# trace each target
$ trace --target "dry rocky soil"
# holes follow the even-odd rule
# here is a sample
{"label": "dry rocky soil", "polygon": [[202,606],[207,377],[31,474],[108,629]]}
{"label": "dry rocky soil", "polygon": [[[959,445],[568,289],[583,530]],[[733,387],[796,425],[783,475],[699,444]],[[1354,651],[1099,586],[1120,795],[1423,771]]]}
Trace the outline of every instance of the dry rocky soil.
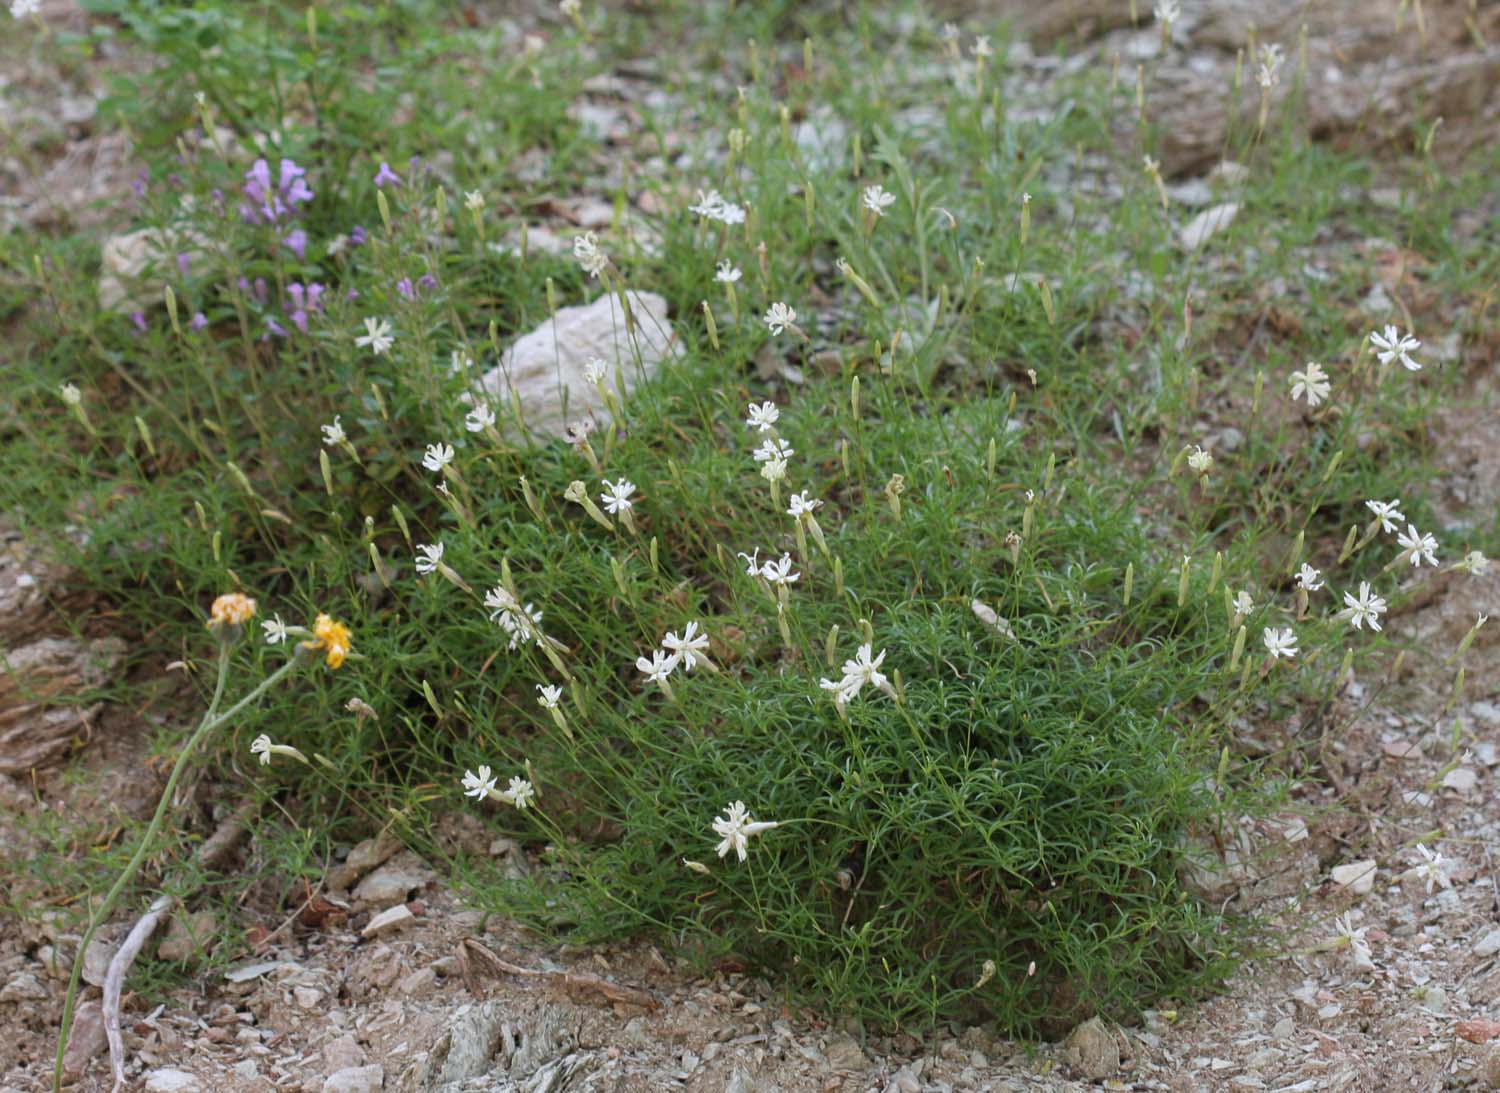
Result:
{"label": "dry rocky soil", "polygon": [[[1284,949],[1251,963],[1216,996],[1150,1012],[1131,1028],[1088,1022],[1059,1044],[1012,1044],[980,1028],[948,1028],[924,1040],[867,1032],[832,1015],[786,1010],[769,981],[731,969],[695,979],[682,962],[648,945],[579,950],[552,948],[507,922],[479,915],[413,853],[377,836],[347,850],[320,890],[287,902],[292,917],[260,926],[258,945],[227,955],[152,1009],[127,996],[124,1029],[129,1087],[151,1091],[689,1089],[693,1091],[1067,1089],[1098,1083],[1117,1089],[1340,1090],[1500,1088],[1500,879],[1492,851],[1500,831],[1500,628],[1482,630],[1469,654],[1466,698],[1443,716],[1449,676],[1436,665],[1482,612],[1500,618],[1500,572],[1436,576],[1390,629],[1436,655],[1410,657],[1397,678],[1351,680],[1326,720],[1353,727],[1322,745],[1323,779],[1302,786],[1276,821],[1246,827],[1241,843],[1197,880],[1232,909],[1252,909],[1299,928]],[[1445,116],[1444,140],[1494,138],[1500,53],[1473,44],[1500,38],[1493,9],[1476,36],[1465,32],[1468,3],[1426,4],[1429,43],[1394,34],[1396,4],[1370,3],[1186,3],[1179,122],[1166,168],[1185,186],[1214,163],[1225,123],[1191,87],[1222,78],[1251,21],[1280,27],[1287,42],[1306,21],[1313,72],[1328,83],[1311,123],[1320,138],[1372,147],[1404,138],[1418,109]],[[144,713],[109,707],[45,708],[19,698],[13,677],[60,692],[108,674],[121,657],[118,638],[63,626],[69,576],[12,535],[0,551],[0,856],[13,880],[42,849],[30,819],[81,820],[104,798],[124,816],[150,813],[165,773],[144,761],[151,708],[172,709],[172,685]],[[23,155],[0,157],[9,194],[0,215],[35,231],[109,219],[92,201],[129,188],[129,146],[94,125],[91,76],[28,67],[6,74],[5,127],[23,133],[45,115],[51,136]],[[77,940],[49,922],[1,917],[0,934],[0,1093],[43,1088],[49,1071],[67,967]],[[1493,342],[1451,349],[1469,387],[1435,428],[1443,466],[1431,484],[1440,509],[1458,522],[1500,509],[1500,416],[1493,401],[1499,372]],[[1084,64],[1152,50],[1155,30],[1130,30],[1123,5],[1070,0],[1019,12],[1034,38],[1071,37]],[[70,1050],[72,1088],[99,1091],[111,1085],[97,988],[89,988]],[[245,935],[188,913],[163,930],[161,955],[198,967],[196,937]],[[198,808],[221,826],[237,868],[254,871],[267,863],[228,809]],[[458,820],[443,835],[455,846],[523,859],[515,845]],[[1406,875],[1422,837],[1448,861],[1447,887]],[[1247,740],[1318,736],[1323,722],[1243,728]],[[93,985],[126,924],[122,921],[87,963]],[[1338,944],[1334,919],[1346,913],[1369,953]],[[62,26],[85,18],[66,2],[48,0],[44,17]],[[1040,49],[1028,72],[1042,88],[1058,65]],[[188,796],[233,800],[233,788],[199,785]]]}

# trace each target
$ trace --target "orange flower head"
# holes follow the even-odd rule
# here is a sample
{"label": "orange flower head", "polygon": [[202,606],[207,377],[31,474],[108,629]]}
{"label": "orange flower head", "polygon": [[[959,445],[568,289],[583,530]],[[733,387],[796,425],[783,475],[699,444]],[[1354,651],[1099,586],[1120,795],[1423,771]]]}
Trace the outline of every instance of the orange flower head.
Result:
{"label": "orange flower head", "polygon": [[218,596],[211,605],[209,622],[206,624],[211,628],[228,625],[239,626],[250,620],[256,614],[256,601],[242,593],[234,592]]}
{"label": "orange flower head", "polygon": [[344,624],[336,621],[326,614],[320,614],[315,621],[313,628],[314,640],[303,643],[303,647],[314,650],[326,650],[326,663],[330,668],[337,669],[343,664],[352,648],[352,637],[350,629]]}

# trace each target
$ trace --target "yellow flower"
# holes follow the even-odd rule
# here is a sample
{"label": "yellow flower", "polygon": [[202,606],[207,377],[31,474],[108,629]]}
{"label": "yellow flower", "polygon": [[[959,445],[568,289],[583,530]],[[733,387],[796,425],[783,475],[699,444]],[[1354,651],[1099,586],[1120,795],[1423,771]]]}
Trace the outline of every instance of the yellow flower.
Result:
{"label": "yellow flower", "polygon": [[302,643],[303,647],[311,650],[326,649],[326,662],[330,668],[337,669],[343,664],[352,648],[352,634],[345,624],[336,621],[326,614],[319,614],[313,626],[314,640]]}
{"label": "yellow flower", "polygon": [[210,612],[209,627],[214,628],[224,625],[241,626],[256,614],[256,601],[240,592],[222,594],[214,600]]}

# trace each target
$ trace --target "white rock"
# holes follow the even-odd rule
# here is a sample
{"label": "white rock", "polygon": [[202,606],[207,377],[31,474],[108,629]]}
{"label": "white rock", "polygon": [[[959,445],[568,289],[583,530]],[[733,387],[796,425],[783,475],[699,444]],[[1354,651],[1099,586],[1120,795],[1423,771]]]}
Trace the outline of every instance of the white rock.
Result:
{"label": "white rock", "polygon": [[193,266],[199,266],[204,256],[201,237],[188,232],[172,233],[159,229],[147,228],[110,237],[103,243],[98,291],[100,309],[108,311],[139,311],[163,301],[163,288],[177,272],[176,254],[187,253]]}
{"label": "white rock", "polygon": [[1178,233],[1179,245],[1186,250],[1194,250],[1200,247],[1213,235],[1229,226],[1236,217],[1240,209],[1239,203],[1227,203],[1212,206],[1192,218]]}
{"label": "white rock", "polygon": [[504,354],[500,364],[483,375],[480,386],[493,399],[500,422],[509,421],[512,386],[519,399],[527,428],[545,437],[566,438],[569,424],[592,417],[602,425],[610,420],[597,389],[584,378],[583,368],[593,357],[601,358],[607,366],[606,383],[613,389],[621,379],[627,394],[655,374],[662,361],[682,352],[668,317],[666,299],[654,293],[630,292],[629,299],[635,326],[629,334],[617,294],[604,292],[590,305],[558,309],[556,316],[517,340]]}
{"label": "white rock", "polygon": [[403,928],[411,923],[415,917],[405,904],[398,904],[375,915],[362,931],[362,936],[368,939]]}
{"label": "white rock", "polygon": [[1347,888],[1354,894],[1361,895],[1369,893],[1373,887],[1377,871],[1376,862],[1372,860],[1361,860],[1334,867],[1330,875],[1334,883]]}
{"label": "white rock", "polygon": [[144,1077],[143,1093],[203,1093],[205,1086],[195,1075],[175,1068],[161,1068],[148,1072]]}
{"label": "white rock", "polygon": [[1475,771],[1469,768],[1460,767],[1452,770],[1443,778],[1443,785],[1462,794],[1468,794],[1474,789],[1477,782],[1477,776]]}
{"label": "white rock", "polygon": [[7,1003],[45,1001],[48,997],[48,992],[35,975],[27,971],[21,971],[11,978],[0,991],[0,1002]]}
{"label": "white rock", "polygon": [[1474,946],[1474,954],[1482,958],[1491,956],[1500,951],[1500,928],[1495,928],[1486,933]]}
{"label": "white rock", "polygon": [[379,1063],[365,1066],[341,1069],[328,1076],[322,1085],[322,1093],[376,1093],[384,1087],[384,1069]]}

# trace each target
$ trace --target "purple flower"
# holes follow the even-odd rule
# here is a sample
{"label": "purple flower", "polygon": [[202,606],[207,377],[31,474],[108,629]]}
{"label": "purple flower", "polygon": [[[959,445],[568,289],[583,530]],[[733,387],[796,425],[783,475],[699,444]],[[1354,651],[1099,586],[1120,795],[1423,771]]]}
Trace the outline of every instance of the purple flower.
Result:
{"label": "purple flower", "polygon": [[352,247],[358,247],[364,245],[367,241],[367,234],[364,228],[360,225],[356,224],[349,234],[349,245]]}
{"label": "purple flower", "polygon": [[279,167],[279,179],[274,190],[268,161],[262,158],[256,160],[245,174],[241,193],[247,201],[240,206],[241,216],[251,224],[277,223],[294,215],[297,206],[308,202],[315,196],[304,180],[305,170],[289,159],[281,159]]}
{"label": "purple flower", "polygon": [[274,318],[267,318],[267,325],[268,332],[278,337],[284,338],[288,336],[286,329],[279,324]]}
{"label": "purple flower", "polygon": [[208,325],[208,321],[202,312],[196,312],[191,319],[189,324],[191,329],[195,331],[200,331]]}
{"label": "purple flower", "polygon": [[308,329],[309,310],[321,310],[320,298],[324,291],[324,286],[316,282],[305,286],[299,282],[287,285],[287,293],[292,302],[287,309],[291,321],[301,332],[306,333]]}
{"label": "purple flower", "polygon": [[396,289],[399,294],[410,300],[414,300],[416,295],[412,281],[408,278],[402,278],[396,284]]}
{"label": "purple flower", "polygon": [[350,288],[346,294],[346,301],[353,302],[360,298],[360,294],[356,289]]}
{"label": "purple flower", "polygon": [[308,240],[307,232],[300,228],[296,228],[281,241],[301,259],[305,259]]}
{"label": "purple flower", "polygon": [[374,178],[374,184],[378,190],[387,184],[398,186],[402,184],[401,180],[391,169],[386,161],[381,161],[380,169]]}
{"label": "purple flower", "polygon": [[176,255],[176,262],[181,274],[184,278],[188,277],[191,261],[189,253],[180,253]]}
{"label": "purple flower", "polygon": [[417,281],[418,287],[426,291],[432,291],[436,290],[438,286],[438,282],[435,276],[431,272],[427,272]]}
{"label": "purple flower", "polygon": [[136,328],[139,333],[145,333],[148,328],[143,311],[136,311],[131,313],[129,317],[131,322]]}
{"label": "purple flower", "polygon": [[146,193],[150,176],[148,170],[142,169],[133,183],[132,187],[136,197],[139,198],[143,197]]}

